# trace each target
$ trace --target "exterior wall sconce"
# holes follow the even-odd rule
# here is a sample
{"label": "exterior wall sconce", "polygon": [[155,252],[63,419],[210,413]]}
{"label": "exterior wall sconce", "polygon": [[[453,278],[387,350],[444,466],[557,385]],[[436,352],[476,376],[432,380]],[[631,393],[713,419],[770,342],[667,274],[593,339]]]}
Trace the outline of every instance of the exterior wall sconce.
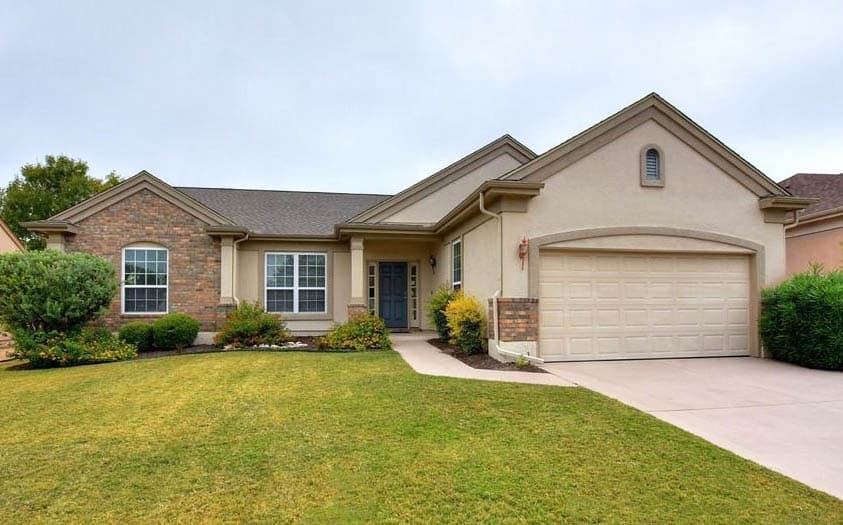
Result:
{"label": "exterior wall sconce", "polygon": [[432,272],[435,273],[436,263],[436,258],[432,255],[430,255],[429,258],[429,263],[432,269]]}

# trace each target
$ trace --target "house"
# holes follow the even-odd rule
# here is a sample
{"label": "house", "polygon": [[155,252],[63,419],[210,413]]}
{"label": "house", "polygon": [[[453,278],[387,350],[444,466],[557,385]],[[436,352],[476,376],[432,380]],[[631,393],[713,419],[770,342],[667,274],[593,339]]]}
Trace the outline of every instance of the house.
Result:
{"label": "house", "polygon": [[812,201],[794,197],[655,93],[649,95],[539,156],[507,134],[395,195],[353,194],[173,187],[145,172],[47,220],[26,225],[46,236],[49,248],[96,253],[113,261],[123,277],[121,293],[106,317],[112,327],[131,319],[149,319],[168,311],[183,311],[200,319],[204,332],[213,332],[237,301],[258,301],[269,311],[282,313],[295,333],[320,333],[354,313],[370,311],[380,315],[392,330],[431,329],[423,307],[434,289],[445,284],[489,302],[490,353],[501,360],[523,355],[546,361],[707,356],[761,355],[756,326],[759,290],[786,276],[784,224],[789,214]]}
{"label": "house", "polygon": [[[5,253],[15,251],[23,251],[25,247],[4,221],[0,218],[0,253]],[[7,359],[12,346],[12,339],[6,334],[0,331],[0,362]]]}
{"label": "house", "polygon": [[785,228],[787,257],[787,271],[789,275],[807,270],[812,263],[820,263],[827,270],[840,268],[843,263],[843,174],[826,174],[798,173],[779,184],[795,196],[814,198],[815,202],[797,214],[796,218],[788,223]]}

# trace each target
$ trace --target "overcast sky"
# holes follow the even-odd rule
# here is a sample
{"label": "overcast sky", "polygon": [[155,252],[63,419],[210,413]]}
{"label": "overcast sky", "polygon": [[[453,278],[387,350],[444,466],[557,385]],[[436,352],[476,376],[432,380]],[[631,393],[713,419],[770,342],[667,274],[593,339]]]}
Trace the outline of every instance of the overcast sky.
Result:
{"label": "overcast sky", "polygon": [[3,2],[0,20],[0,184],[5,185],[23,165],[56,153],[87,160],[95,177],[114,170],[125,178],[144,168],[174,185],[394,193],[506,132],[540,153],[654,90],[777,181],[797,171],[843,172],[843,2],[528,2],[506,1],[456,2],[319,2],[243,1],[119,2]]}

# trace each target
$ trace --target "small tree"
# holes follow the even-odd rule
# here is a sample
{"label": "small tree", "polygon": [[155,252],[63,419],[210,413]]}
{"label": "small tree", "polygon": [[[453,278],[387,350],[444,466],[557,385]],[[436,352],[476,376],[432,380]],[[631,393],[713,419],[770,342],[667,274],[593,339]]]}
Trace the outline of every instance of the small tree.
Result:
{"label": "small tree", "polygon": [[42,339],[41,335],[51,337],[63,334],[71,335],[78,334],[84,326],[99,315],[111,302],[117,290],[118,285],[113,265],[101,258],[92,255],[79,253],[69,254],[51,250],[33,252],[0,254],[0,323],[17,336]]}
{"label": "small tree", "polygon": [[87,199],[94,195],[119,183],[119,178],[113,171],[102,180],[89,176],[87,163],[64,156],[46,156],[44,163],[28,164],[22,167],[19,174],[4,189],[0,190],[0,215],[18,237],[31,249],[42,249],[44,245],[43,239],[31,233],[20,224],[28,221],[43,220]]}

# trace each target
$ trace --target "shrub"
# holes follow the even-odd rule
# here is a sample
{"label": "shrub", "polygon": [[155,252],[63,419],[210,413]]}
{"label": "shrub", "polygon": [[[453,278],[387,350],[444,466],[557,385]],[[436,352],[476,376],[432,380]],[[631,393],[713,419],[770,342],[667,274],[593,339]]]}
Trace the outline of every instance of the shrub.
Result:
{"label": "shrub", "polygon": [[391,349],[391,344],[386,326],[382,319],[369,313],[352,317],[347,323],[335,326],[318,342],[321,349],[351,349],[360,351],[371,349]]}
{"label": "shrub", "polygon": [[41,368],[110,362],[131,359],[137,356],[136,347],[120,340],[102,328],[86,328],[74,335],[62,335],[51,337],[41,341],[38,340],[42,332],[36,332],[34,338],[32,333],[23,332],[20,339],[16,341],[15,357],[27,359],[35,368]]}
{"label": "shrub", "polygon": [[843,270],[823,274],[820,268],[816,267],[808,272],[794,276],[775,287],[762,291],[762,309],[759,321],[759,332],[764,345],[774,358],[812,368],[836,370],[843,370]]}
{"label": "shrub", "polygon": [[165,315],[158,319],[152,324],[153,344],[155,348],[164,349],[182,349],[192,345],[197,336],[200,329],[200,323],[189,315],[181,313],[171,313]]}
{"label": "shrub", "polygon": [[0,254],[0,322],[13,332],[18,333],[26,332],[32,335],[36,333],[56,335],[61,334],[75,335],[110,304],[117,290],[118,285],[113,264],[103,259],[92,255],[80,253],[64,253],[53,250]]}
{"label": "shrub", "polygon": [[445,312],[448,303],[452,301],[456,295],[448,286],[441,286],[434,291],[427,305],[428,316],[433,323],[441,340],[448,341],[451,337]]}
{"label": "shrub", "polygon": [[448,326],[453,340],[461,349],[466,354],[478,353],[483,351],[483,341],[485,333],[483,309],[479,301],[474,297],[459,293],[453,300],[449,302],[445,310]]}
{"label": "shrub", "polygon": [[230,345],[236,348],[245,347],[254,347],[262,345],[279,345],[289,341],[290,336],[285,323],[279,316],[268,313],[257,303],[242,302],[228,316],[225,324],[215,337],[215,344],[224,347]]}
{"label": "shrub", "polygon": [[153,329],[151,324],[140,321],[133,321],[122,326],[119,331],[119,340],[135,346],[139,352],[149,351],[153,349]]}

